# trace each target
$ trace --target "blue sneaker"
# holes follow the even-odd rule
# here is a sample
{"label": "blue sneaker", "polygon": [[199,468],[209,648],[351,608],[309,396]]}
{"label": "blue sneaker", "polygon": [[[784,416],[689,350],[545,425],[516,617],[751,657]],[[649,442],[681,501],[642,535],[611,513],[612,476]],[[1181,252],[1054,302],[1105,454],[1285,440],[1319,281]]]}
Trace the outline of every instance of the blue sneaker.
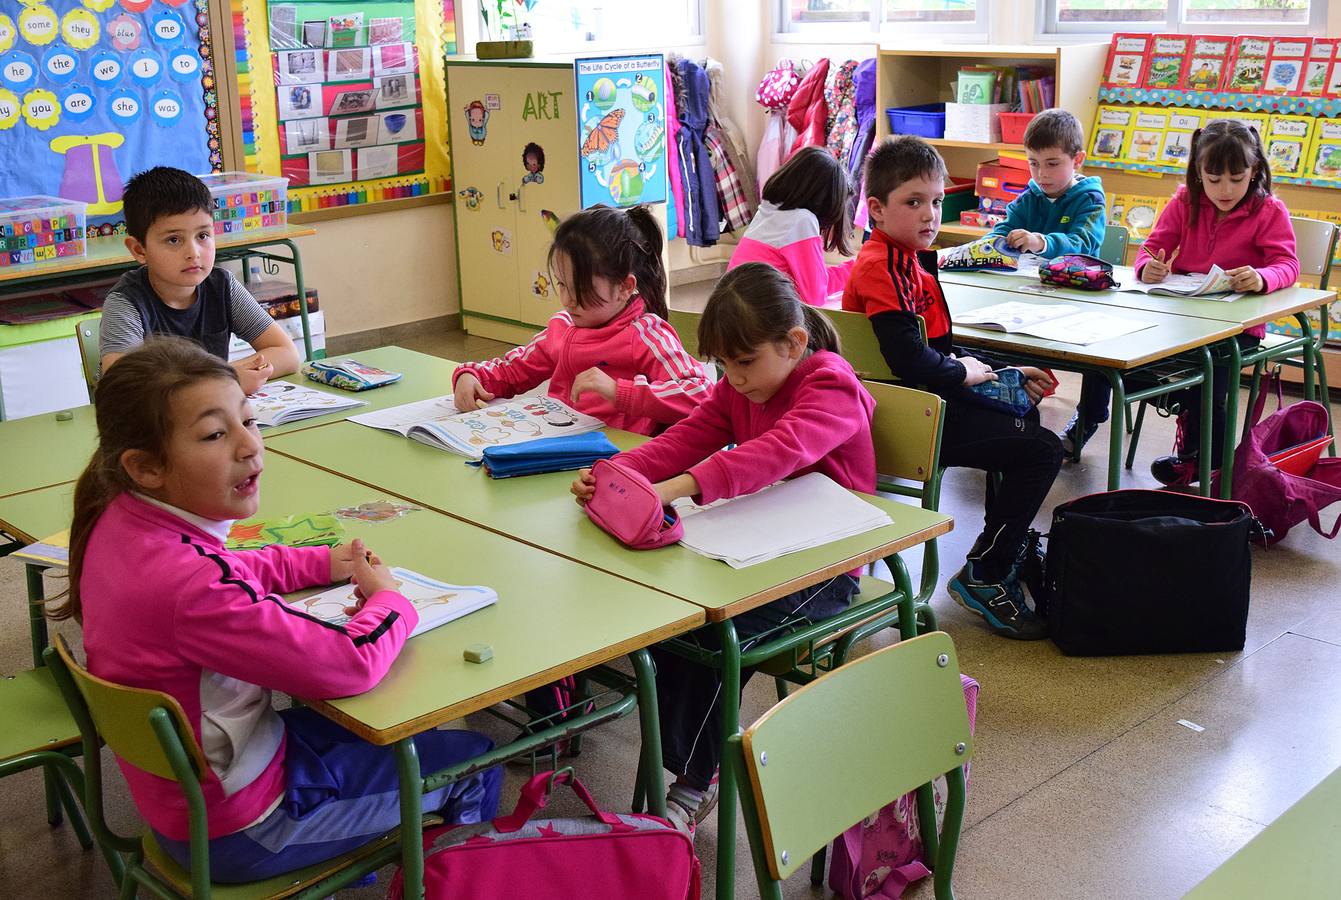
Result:
{"label": "blue sneaker", "polygon": [[1087,422],[1083,430],[1080,427],[1080,417],[1077,411],[1072,417],[1066,429],[1059,435],[1065,454],[1065,458],[1075,462],[1080,460],[1081,449],[1096,432],[1101,422]]}
{"label": "blue sneaker", "polygon": [[991,629],[1000,636],[1018,640],[1039,640],[1047,637],[1047,625],[1028,608],[1019,581],[1013,574],[1002,583],[987,583],[973,579],[972,562],[967,562],[947,585],[948,592],[960,606],[983,617]]}

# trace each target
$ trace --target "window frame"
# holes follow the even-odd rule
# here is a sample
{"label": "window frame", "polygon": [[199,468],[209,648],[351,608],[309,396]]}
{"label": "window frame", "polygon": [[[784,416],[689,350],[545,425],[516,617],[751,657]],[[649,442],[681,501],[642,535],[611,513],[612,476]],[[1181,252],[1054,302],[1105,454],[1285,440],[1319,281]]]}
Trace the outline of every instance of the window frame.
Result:
{"label": "window frame", "polygon": [[782,41],[857,42],[889,43],[895,41],[894,28],[903,33],[914,33],[920,37],[938,38],[942,36],[969,43],[988,42],[991,34],[993,4],[987,0],[976,0],[975,19],[971,22],[930,22],[902,21],[891,23],[884,20],[883,0],[867,0],[868,16],[866,20],[825,22],[794,23],[790,21],[788,0],[776,0],[773,5],[774,21],[773,37]]}
{"label": "window frame", "polygon": [[[650,36],[645,43],[629,44],[610,40],[559,44],[546,41],[541,37],[535,37],[535,51],[537,56],[557,56],[610,55],[674,50],[681,48],[695,48],[704,46],[707,40],[704,32],[706,0],[689,0],[689,34],[667,41]],[[485,40],[485,26],[482,12],[476,4],[474,16],[464,11],[458,2],[458,16],[463,26],[469,23],[473,33],[458,41],[459,46],[470,50],[463,49],[458,52],[473,52],[473,44],[477,41]]]}
{"label": "window frame", "polygon": [[1286,36],[1323,36],[1326,29],[1328,3],[1324,0],[1310,0],[1307,23],[1253,26],[1251,32],[1245,32],[1246,23],[1222,22],[1184,22],[1187,0],[1169,0],[1167,16],[1160,22],[1117,22],[1111,30],[1097,30],[1092,23],[1061,23],[1057,21],[1058,0],[1037,0],[1036,21],[1036,38],[1042,40],[1107,40],[1115,33],[1166,33],[1234,35],[1246,33]]}

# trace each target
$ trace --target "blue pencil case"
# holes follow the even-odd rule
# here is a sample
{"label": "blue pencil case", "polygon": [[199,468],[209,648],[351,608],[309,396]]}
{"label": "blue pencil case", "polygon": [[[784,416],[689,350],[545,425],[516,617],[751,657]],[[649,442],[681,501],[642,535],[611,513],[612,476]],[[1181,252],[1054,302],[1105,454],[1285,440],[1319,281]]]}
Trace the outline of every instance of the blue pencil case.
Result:
{"label": "blue pencil case", "polygon": [[483,452],[482,466],[493,479],[571,470],[590,467],[598,460],[611,458],[620,451],[602,432],[590,432],[583,434],[540,439],[517,444],[486,448]]}
{"label": "blue pencil case", "polygon": [[1018,417],[1025,415],[1035,406],[1024,386],[1027,379],[1021,370],[1010,368],[996,370],[997,380],[985,382],[968,388],[972,400],[980,405]]}

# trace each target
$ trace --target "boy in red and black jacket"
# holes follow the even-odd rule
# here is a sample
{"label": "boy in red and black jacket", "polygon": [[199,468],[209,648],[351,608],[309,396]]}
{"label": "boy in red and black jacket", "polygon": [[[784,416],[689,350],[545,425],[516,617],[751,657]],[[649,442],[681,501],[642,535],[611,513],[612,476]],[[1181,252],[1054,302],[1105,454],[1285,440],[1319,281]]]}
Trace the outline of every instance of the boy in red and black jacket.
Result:
{"label": "boy in red and black jacket", "polygon": [[[975,542],[962,569],[949,581],[948,591],[960,605],[983,616],[996,633],[1016,639],[1037,640],[1046,636],[1046,625],[1027,607],[1018,574],[1027,532],[1060,469],[1063,453],[1058,437],[1040,425],[1036,409],[1021,419],[973,402],[971,387],[998,377],[985,361],[955,352],[949,311],[936,275],[936,254],[929,249],[939,230],[947,169],[936,150],[920,138],[906,136],[885,141],[871,153],[866,165],[867,201],[873,232],[858,254],[842,300],[843,309],[862,312],[870,321],[888,366],[905,383],[935,392],[948,401],[941,448],[941,465],[976,468],[1002,474],[1001,486],[994,492],[989,478],[985,528]],[[1033,367],[1020,367],[1029,380],[1025,384],[1035,404],[1053,383],[1046,373]],[[926,342],[921,339],[918,316],[925,322]]]}

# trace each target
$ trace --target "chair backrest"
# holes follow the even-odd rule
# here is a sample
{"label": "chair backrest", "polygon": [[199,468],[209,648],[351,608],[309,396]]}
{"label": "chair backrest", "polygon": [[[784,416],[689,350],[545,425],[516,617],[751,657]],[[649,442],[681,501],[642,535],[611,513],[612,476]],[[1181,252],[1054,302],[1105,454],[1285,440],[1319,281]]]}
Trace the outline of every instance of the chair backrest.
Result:
{"label": "chair backrest", "polygon": [[[900,796],[967,763],[974,751],[954,645],[946,633],[934,632],[892,645],[843,665],[787,697],[732,741],[733,763],[745,771],[740,788],[757,865],[762,857],[773,880],[783,880],[833,837]],[[947,812],[945,843],[950,854],[956,845],[959,818]],[[843,740],[816,739],[821,735],[843,735]]]}
{"label": "chair backrest", "polygon": [[701,311],[690,311],[670,309],[668,321],[678,334],[682,345],[690,355],[701,360],[705,358],[699,355],[698,345],[698,327],[702,316]]}
{"label": "chair backrest", "polygon": [[62,667],[73,682],[83,703],[83,711],[72,709],[77,721],[86,718],[116,755],[137,768],[166,779],[179,780],[164,747],[151,724],[151,714],[156,710],[163,709],[173,722],[178,739],[197,775],[207,771],[207,763],[181,708],[174,698],[163,692],[127,687],[94,676],[76,661],[63,637],[56,636],[54,643]]}
{"label": "chair backrest", "polygon": [[878,474],[925,483],[932,480],[937,474],[945,405],[944,400],[935,394],[898,385],[867,381],[863,384],[876,402],[872,431]]}
{"label": "chair backrest", "polygon": [[91,401],[100,370],[99,340],[100,316],[76,322],[76,332],[84,376]]}
{"label": "chair backrest", "polygon": [[1124,265],[1129,241],[1129,231],[1123,226],[1108,225],[1105,229],[1104,237],[1098,252],[1098,258],[1113,265]]}
{"label": "chair backrest", "polygon": [[861,378],[880,380],[897,380],[884,358],[870,322],[863,314],[853,311],[826,308],[821,311],[831,320],[839,337],[842,355]]}
{"label": "chair backrest", "polygon": [[1320,278],[1320,287],[1326,290],[1337,241],[1337,227],[1336,223],[1295,216],[1291,216],[1291,222],[1294,229],[1297,256],[1301,274]]}

